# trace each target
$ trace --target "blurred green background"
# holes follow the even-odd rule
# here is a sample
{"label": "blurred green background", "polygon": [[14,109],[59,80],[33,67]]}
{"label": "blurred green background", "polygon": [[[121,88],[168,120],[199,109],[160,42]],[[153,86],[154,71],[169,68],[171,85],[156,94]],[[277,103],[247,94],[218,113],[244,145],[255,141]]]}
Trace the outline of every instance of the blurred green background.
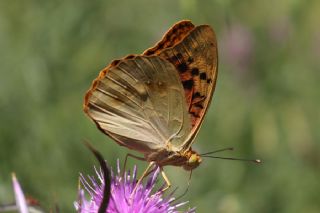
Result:
{"label": "blurred green background", "polygon": [[[194,147],[199,153],[232,146],[236,151],[219,154],[224,156],[260,158],[265,162],[258,166],[249,163],[208,159],[194,172],[188,194],[182,199],[191,201],[188,205],[197,207],[198,212],[242,213],[255,212],[320,212],[320,130],[320,69],[320,30],[319,25],[320,1],[287,0],[283,1],[192,0],[168,1],[141,0],[137,1],[98,0],[86,1],[66,0],[62,1],[2,0],[0,6],[0,204],[13,201],[10,172],[16,172],[26,194],[34,196],[47,210],[57,203],[63,212],[73,212],[73,201],[77,199],[78,173],[94,174],[92,166],[97,162],[83,144],[85,138],[101,151],[110,164],[114,166],[117,158],[123,159],[128,150],[119,146],[101,133],[82,111],[83,96],[98,72],[111,61],[131,53],[140,53],[157,42],[166,30],[179,20],[190,19],[195,24],[210,24],[215,30],[218,38],[219,56],[219,76],[213,101]],[[166,167],[166,171],[174,186],[180,186],[177,195],[185,190],[189,174],[181,169]],[[138,164],[140,174],[147,165],[143,162],[131,161],[130,166]]]}

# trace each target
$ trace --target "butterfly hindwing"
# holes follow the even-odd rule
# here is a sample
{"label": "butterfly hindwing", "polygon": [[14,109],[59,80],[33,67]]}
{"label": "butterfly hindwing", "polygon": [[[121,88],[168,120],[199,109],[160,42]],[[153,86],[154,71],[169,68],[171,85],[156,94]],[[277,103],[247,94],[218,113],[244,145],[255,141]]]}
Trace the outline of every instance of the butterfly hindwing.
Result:
{"label": "butterfly hindwing", "polygon": [[110,136],[120,144],[132,149],[145,153],[165,148],[169,141],[176,144],[182,144],[186,139],[191,129],[190,117],[188,113],[184,95],[184,90],[174,66],[166,60],[156,56],[137,56],[132,58],[123,59],[117,62],[116,65],[107,67],[94,82],[92,88],[88,91],[85,101],[85,111],[94,121],[102,131]]}

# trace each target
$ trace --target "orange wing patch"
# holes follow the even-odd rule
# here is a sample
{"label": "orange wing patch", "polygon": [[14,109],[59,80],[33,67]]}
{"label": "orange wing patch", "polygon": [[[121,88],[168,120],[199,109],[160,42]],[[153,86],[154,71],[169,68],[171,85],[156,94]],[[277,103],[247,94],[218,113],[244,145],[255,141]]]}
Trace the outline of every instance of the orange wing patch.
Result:
{"label": "orange wing patch", "polygon": [[163,49],[172,47],[173,46],[180,42],[191,30],[195,28],[195,26],[189,21],[184,20],[177,23],[171,28],[170,28],[160,41],[153,47],[148,49],[144,51],[143,55],[158,55]]}
{"label": "orange wing patch", "polygon": [[212,29],[207,25],[201,25],[196,27],[189,21],[182,21],[173,26],[165,35],[161,41],[156,46],[145,51],[144,54],[149,55],[153,54],[158,55],[168,60],[176,66],[178,72],[185,91],[185,96],[189,111],[192,120],[193,132],[198,130],[203,120],[203,118],[211,101],[211,98],[215,87],[217,75],[217,44],[215,35]]}

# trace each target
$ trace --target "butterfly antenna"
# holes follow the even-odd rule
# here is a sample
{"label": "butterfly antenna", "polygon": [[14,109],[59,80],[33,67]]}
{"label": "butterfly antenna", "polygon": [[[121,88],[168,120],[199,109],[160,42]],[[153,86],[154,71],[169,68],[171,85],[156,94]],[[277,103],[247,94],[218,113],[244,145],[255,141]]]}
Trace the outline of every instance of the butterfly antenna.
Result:
{"label": "butterfly antenna", "polygon": [[216,153],[226,151],[232,151],[235,149],[233,147],[229,147],[227,148],[221,149],[209,152],[201,154],[199,155],[202,156],[203,156]]}
{"label": "butterfly antenna", "polygon": [[256,163],[258,164],[262,162],[260,159],[248,159],[236,158],[226,157],[210,156],[201,156],[204,157],[211,158],[222,159],[229,160],[244,161]]}

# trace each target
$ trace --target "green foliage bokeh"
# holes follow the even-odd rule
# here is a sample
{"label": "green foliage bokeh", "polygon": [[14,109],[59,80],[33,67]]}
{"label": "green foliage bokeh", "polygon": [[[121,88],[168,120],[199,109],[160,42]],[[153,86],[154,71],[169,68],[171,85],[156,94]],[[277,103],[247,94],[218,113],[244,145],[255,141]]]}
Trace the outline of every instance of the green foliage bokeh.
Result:
{"label": "green foliage bokeh", "polygon": [[[259,166],[248,163],[206,159],[200,167],[194,171],[188,194],[182,199],[190,201],[190,206],[196,206],[199,212],[288,212],[319,212],[320,174],[320,130],[320,85],[320,36],[319,23],[320,1],[289,0],[285,1],[188,0],[172,1],[152,1],[148,0],[128,1],[80,1],[70,0],[62,1],[6,0],[0,2],[0,194],[0,203],[9,203],[13,200],[10,173],[15,172],[26,194],[36,198],[48,209],[58,203],[62,212],[73,212],[73,201],[77,199],[78,176],[80,172],[93,175],[93,165],[97,162],[83,144],[84,139],[90,141],[114,168],[117,158],[123,160],[128,150],[119,146],[101,133],[82,111],[83,96],[98,72],[111,61],[129,54],[137,54],[156,43],[167,29],[181,19],[191,19],[195,25],[210,24],[217,34],[219,51],[219,73],[216,91],[210,108],[194,147],[199,153],[234,146],[235,152],[220,154],[225,156],[259,158],[265,162]],[[178,186],[181,193],[185,189],[189,174],[180,169],[167,167],[166,171],[174,186]],[[138,164],[140,174],[147,164],[131,160],[130,165]]]}

